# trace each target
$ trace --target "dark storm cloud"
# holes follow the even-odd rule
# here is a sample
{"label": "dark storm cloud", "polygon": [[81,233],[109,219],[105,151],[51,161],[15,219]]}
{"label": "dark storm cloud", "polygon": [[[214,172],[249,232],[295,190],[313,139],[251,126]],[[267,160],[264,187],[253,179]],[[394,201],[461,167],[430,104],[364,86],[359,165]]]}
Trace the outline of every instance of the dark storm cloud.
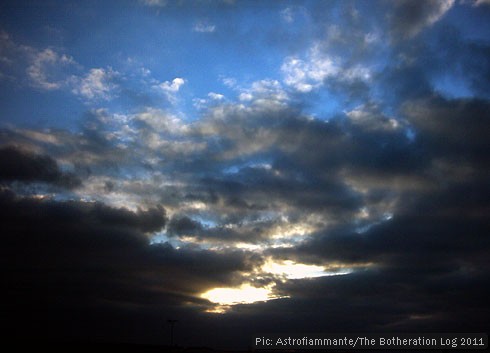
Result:
{"label": "dark storm cloud", "polygon": [[415,1],[398,0],[394,2],[394,10],[391,14],[392,33],[394,40],[404,39],[413,37],[423,30],[426,27],[431,25],[437,21],[452,7],[454,0],[445,0]]}
{"label": "dark storm cloud", "polygon": [[174,234],[178,235],[185,234],[194,234],[198,233],[203,230],[202,225],[198,222],[193,220],[186,216],[181,217],[175,217],[171,219],[168,225],[167,230],[170,234]]}
{"label": "dark storm cloud", "polygon": [[[490,196],[488,164],[488,122],[490,118],[488,102],[476,99],[446,100],[437,96],[421,101],[406,102],[405,115],[417,130],[417,136],[411,148],[418,149],[421,157],[420,164],[412,163],[412,169],[432,182],[428,188],[408,191],[387,186],[389,192],[396,192],[398,200],[393,217],[361,230],[355,222],[312,234],[309,240],[293,249],[275,249],[269,251],[276,257],[311,263],[342,263],[347,267],[357,264],[368,268],[347,275],[285,282],[277,285],[283,295],[289,295],[294,299],[265,304],[260,310],[272,316],[287,307],[294,305],[300,324],[285,326],[287,331],[307,327],[310,319],[320,330],[331,331],[356,330],[415,330],[419,331],[436,330],[444,331],[477,330],[488,326],[489,309],[486,298],[490,292],[490,281],[488,260],[490,245],[488,215],[488,200]],[[378,178],[382,179],[390,169],[379,171]],[[367,201],[366,207],[373,206]]]}
{"label": "dark storm cloud", "polygon": [[427,58],[423,60],[428,63],[432,60],[433,65],[426,65],[425,70],[436,77],[443,78],[452,78],[457,85],[465,86],[471,91],[473,96],[488,99],[489,95],[490,65],[487,59],[490,54],[490,47],[487,42],[466,37],[458,28],[447,25],[427,35],[431,40],[430,49],[426,47],[425,53],[421,54]]}
{"label": "dark storm cloud", "polygon": [[[313,250],[317,248],[319,254],[330,260],[352,262],[391,261],[391,255],[410,255],[427,257],[431,254],[457,260],[457,254],[470,254],[467,260],[488,248],[488,237],[483,236],[488,228],[484,219],[486,208],[485,204],[490,191],[487,184],[489,159],[487,151],[490,147],[487,137],[489,133],[490,106],[487,100],[448,100],[437,97],[421,101],[407,102],[404,108],[405,114],[417,132],[417,138],[409,144],[399,137],[394,141],[381,135],[359,134],[355,135],[361,148],[352,155],[360,158],[348,161],[355,172],[363,174],[374,173],[378,179],[388,178],[391,173],[407,174],[412,171],[427,180],[429,187],[416,191],[406,191],[402,188],[397,190],[388,184],[387,190],[397,193],[399,200],[393,211],[397,216],[360,234],[355,224],[315,237],[303,247]],[[379,141],[390,148],[376,148],[375,141]],[[366,155],[362,150],[370,150]]]}
{"label": "dark storm cloud", "polygon": [[42,182],[49,183],[64,187],[71,188],[81,185],[81,180],[73,174],[62,172],[55,160],[46,155],[41,155],[21,150],[10,146],[0,148],[0,180],[6,182],[18,181],[27,183],[32,182]]}
{"label": "dark storm cloud", "polygon": [[[43,201],[18,197],[7,191],[0,194],[2,233],[1,267],[2,277],[10,285],[4,290],[2,332],[25,337],[43,336],[47,339],[82,337],[93,334],[101,338],[121,337],[117,329],[123,326],[132,327],[131,321],[144,317],[160,327],[162,318],[154,318],[151,309],[162,316],[169,315],[191,316],[196,307],[206,308],[206,302],[198,298],[198,294],[211,287],[239,282],[241,271],[250,271],[261,259],[240,251],[220,253],[187,249],[176,250],[167,245],[150,246],[148,236],[143,232],[153,232],[165,226],[166,220],[163,209],[133,212],[96,203]],[[145,334],[137,331],[128,333],[128,341]],[[112,320],[124,320],[123,325]],[[23,321],[32,316],[33,320]],[[104,326],[97,321],[103,320]]]}
{"label": "dark storm cloud", "polygon": [[453,162],[456,169],[458,161],[463,165],[470,165],[474,172],[484,173],[488,172],[488,152],[490,145],[488,138],[490,131],[490,105],[487,100],[475,99],[448,100],[440,97],[431,97],[433,98],[408,102],[403,106],[403,110],[408,119],[417,131],[417,144],[423,147],[432,158],[442,158]]}

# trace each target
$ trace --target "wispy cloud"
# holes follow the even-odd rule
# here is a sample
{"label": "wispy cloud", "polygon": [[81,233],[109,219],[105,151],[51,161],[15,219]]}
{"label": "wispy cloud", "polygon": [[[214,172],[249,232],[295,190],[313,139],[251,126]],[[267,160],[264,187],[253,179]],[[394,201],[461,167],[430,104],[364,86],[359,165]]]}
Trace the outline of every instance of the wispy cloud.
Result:
{"label": "wispy cloud", "polygon": [[208,22],[201,21],[199,22],[198,22],[194,25],[193,30],[194,32],[207,33],[211,33],[215,32],[216,28],[217,27],[213,24],[208,23]]}
{"label": "wispy cloud", "polygon": [[139,0],[141,3],[147,6],[154,7],[164,7],[167,5],[168,1],[166,0]]}
{"label": "wispy cloud", "polygon": [[48,48],[36,53],[33,58],[31,63],[26,71],[31,82],[34,86],[46,90],[54,90],[59,89],[66,85],[66,76],[63,78],[63,73],[60,67],[65,67],[71,65],[76,65],[74,59],[64,54],[59,54],[53,50]]}
{"label": "wispy cloud", "polygon": [[286,7],[288,8],[283,9],[280,14],[281,14],[281,18],[287,23],[292,23],[294,20],[293,11],[290,7]]}
{"label": "wispy cloud", "polygon": [[72,92],[77,95],[89,100],[110,100],[114,95],[114,91],[117,87],[113,80],[118,76],[118,72],[110,68],[93,68],[83,77],[72,77],[71,82],[73,87]]}

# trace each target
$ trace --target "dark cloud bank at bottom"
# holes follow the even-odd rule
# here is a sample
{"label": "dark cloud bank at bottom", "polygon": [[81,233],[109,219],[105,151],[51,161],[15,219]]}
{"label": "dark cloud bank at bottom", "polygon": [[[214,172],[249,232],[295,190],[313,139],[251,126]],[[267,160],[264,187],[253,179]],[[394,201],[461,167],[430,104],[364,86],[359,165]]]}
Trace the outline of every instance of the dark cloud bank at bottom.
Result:
{"label": "dark cloud bank at bottom", "polygon": [[[175,339],[181,345],[205,345],[215,347],[245,348],[254,332],[349,332],[422,331],[477,332],[489,327],[488,295],[490,288],[490,276],[488,270],[489,227],[484,217],[477,216],[488,190],[476,188],[463,194],[452,190],[432,196],[405,214],[374,227],[364,234],[324,235],[297,249],[295,256],[377,263],[375,267],[346,275],[312,279],[292,280],[278,286],[279,291],[292,297],[251,305],[238,305],[226,316],[203,313],[210,304],[195,297],[205,289],[233,282],[236,272],[251,270],[255,261],[252,254],[242,252],[224,253],[173,249],[167,246],[150,246],[143,232],[151,228],[139,224],[148,219],[148,213],[134,213],[98,204],[21,199],[7,191],[0,194],[2,233],[1,263],[3,281],[2,332],[11,339],[27,339],[155,343],[168,344],[168,318],[179,318]],[[161,219],[153,219],[153,229],[164,226],[165,220],[162,212]],[[441,216],[427,216],[427,212],[437,206]],[[465,211],[457,218],[459,210]]]}

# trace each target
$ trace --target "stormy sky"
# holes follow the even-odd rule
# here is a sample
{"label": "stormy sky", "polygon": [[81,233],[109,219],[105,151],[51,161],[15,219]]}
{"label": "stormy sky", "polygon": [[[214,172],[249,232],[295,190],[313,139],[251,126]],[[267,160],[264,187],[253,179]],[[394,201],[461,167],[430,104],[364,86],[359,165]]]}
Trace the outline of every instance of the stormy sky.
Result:
{"label": "stormy sky", "polygon": [[246,349],[254,332],[485,332],[490,326],[490,182],[490,2],[486,0],[376,1],[325,1],[183,0],[53,1],[4,1],[0,6],[0,267],[3,287],[1,309],[2,333],[11,338],[169,344],[169,319],[177,319],[175,341],[178,345]]}

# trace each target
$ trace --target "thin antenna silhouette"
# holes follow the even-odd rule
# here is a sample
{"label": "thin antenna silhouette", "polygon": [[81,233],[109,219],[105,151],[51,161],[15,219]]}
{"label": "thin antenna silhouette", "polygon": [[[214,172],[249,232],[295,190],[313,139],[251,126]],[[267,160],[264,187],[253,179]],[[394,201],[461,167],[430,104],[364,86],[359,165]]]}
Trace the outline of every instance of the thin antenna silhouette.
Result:
{"label": "thin antenna silhouette", "polygon": [[174,326],[177,321],[178,323],[178,320],[168,319],[167,321],[170,325],[171,329],[170,334],[170,346],[173,347],[173,340]]}

